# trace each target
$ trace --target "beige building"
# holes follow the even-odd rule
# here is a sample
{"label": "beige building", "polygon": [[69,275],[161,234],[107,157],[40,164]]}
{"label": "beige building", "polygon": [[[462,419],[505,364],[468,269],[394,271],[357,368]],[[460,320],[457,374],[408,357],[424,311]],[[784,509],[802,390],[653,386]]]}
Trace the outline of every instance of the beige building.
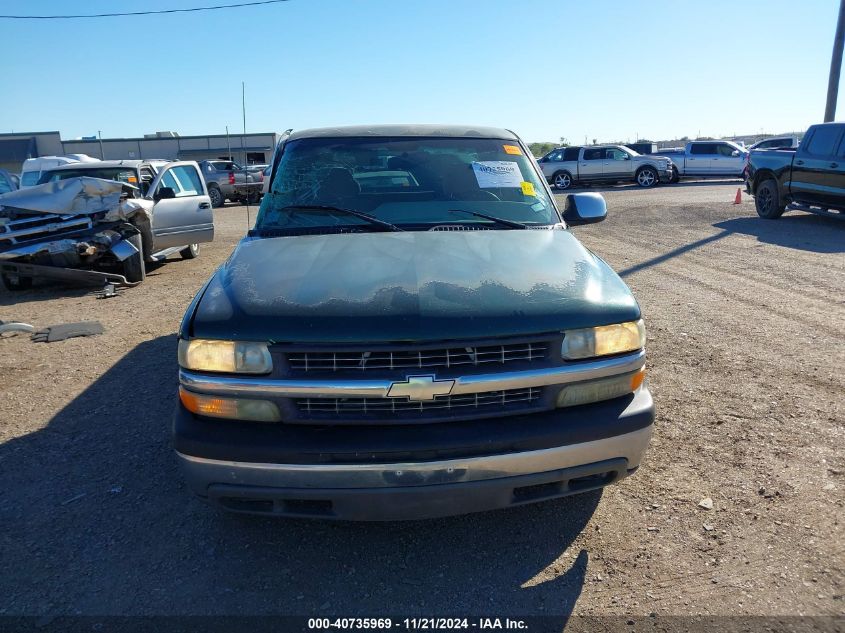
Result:
{"label": "beige building", "polygon": [[278,133],[234,134],[227,135],[181,136],[174,132],[158,132],[135,138],[91,138],[62,140],[59,131],[44,132],[0,134],[0,167],[19,174],[24,159],[42,156],[73,154],[83,154],[108,160],[139,159],[201,160],[211,158],[226,158],[247,164],[269,163],[279,138]]}

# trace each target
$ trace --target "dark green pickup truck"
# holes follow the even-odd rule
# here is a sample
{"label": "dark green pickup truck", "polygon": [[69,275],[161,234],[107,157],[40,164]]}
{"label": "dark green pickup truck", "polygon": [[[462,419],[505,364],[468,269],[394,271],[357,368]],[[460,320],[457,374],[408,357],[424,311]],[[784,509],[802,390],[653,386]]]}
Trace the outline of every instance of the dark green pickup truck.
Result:
{"label": "dark green pickup truck", "polygon": [[804,211],[845,220],[845,123],[826,123],[810,126],[798,149],[766,150],[754,150],[749,154],[747,188],[755,198],[756,209],[760,217],[767,219],[778,219],[787,209]]}
{"label": "dark green pickup truck", "polygon": [[581,245],[567,226],[603,221],[607,207],[599,194],[571,194],[561,214],[535,160],[518,136],[501,129],[429,126],[379,126],[306,130],[282,138],[272,163],[270,192],[264,197],[255,225],[189,306],[179,332],[179,401],[174,416],[174,445],[192,491],[221,507],[237,512],[363,520],[411,519],[473,512],[539,501],[599,488],[631,474],[640,464],[652,432],[655,408],[645,382],[645,332],[639,306],[625,284],[604,261]]}

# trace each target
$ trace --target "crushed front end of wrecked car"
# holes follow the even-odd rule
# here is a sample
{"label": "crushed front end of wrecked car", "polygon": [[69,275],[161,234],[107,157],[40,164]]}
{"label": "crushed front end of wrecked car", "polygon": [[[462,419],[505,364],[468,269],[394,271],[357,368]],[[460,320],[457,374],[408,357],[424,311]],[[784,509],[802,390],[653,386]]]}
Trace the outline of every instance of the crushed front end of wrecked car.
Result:
{"label": "crushed front end of wrecked car", "polygon": [[139,232],[152,224],[152,201],[130,197],[136,188],[126,183],[87,177],[75,177],[0,195],[0,272],[8,289],[19,289],[29,286],[33,277],[50,277],[70,281],[109,281],[130,285],[140,280],[127,273],[127,263],[141,258]]}

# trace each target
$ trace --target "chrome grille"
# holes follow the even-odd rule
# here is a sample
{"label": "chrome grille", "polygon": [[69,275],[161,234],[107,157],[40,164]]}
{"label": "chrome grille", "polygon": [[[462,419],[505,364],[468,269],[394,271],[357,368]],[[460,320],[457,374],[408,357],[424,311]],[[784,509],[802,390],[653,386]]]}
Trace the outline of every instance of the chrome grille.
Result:
{"label": "chrome grille", "polygon": [[456,347],[452,348],[375,351],[303,352],[288,352],[287,359],[292,370],[310,372],[364,371],[369,370],[426,369],[437,369],[466,366],[474,366],[536,361],[545,358],[548,347],[548,342],[525,342],[500,345]]}
{"label": "chrome grille", "polygon": [[13,245],[50,234],[87,229],[92,227],[93,223],[91,217],[78,217],[71,215],[43,214],[6,221],[0,224],[0,246]]}
{"label": "chrome grille", "polygon": [[469,394],[437,396],[432,401],[412,401],[395,398],[309,398],[296,400],[297,408],[304,414],[325,413],[341,415],[348,414],[355,416],[367,414],[439,411],[443,412],[456,409],[467,410],[531,403],[540,399],[542,388],[526,388]]}

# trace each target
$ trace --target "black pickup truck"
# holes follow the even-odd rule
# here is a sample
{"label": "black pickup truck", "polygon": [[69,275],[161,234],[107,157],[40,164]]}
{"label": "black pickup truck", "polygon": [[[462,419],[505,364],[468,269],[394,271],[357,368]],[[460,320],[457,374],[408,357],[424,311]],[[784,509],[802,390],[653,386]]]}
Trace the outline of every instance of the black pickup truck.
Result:
{"label": "black pickup truck", "polygon": [[748,168],[748,190],[755,198],[756,209],[760,217],[768,219],[777,219],[788,209],[802,210],[821,215],[845,219],[845,123],[827,123],[810,126],[801,145],[796,149],[768,150],[755,150],[750,153]]}

